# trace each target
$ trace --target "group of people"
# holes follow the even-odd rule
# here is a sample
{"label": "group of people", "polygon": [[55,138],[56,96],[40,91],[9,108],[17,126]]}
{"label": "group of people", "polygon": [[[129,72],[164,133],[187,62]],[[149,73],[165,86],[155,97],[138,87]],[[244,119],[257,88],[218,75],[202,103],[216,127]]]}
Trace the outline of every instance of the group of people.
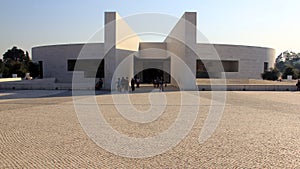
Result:
{"label": "group of people", "polygon": [[[129,91],[129,81],[128,77],[124,78],[123,76],[122,78],[118,78],[117,83],[117,91],[120,92],[125,92]],[[140,86],[140,81],[139,77],[135,77],[137,78],[132,78],[130,82],[131,90],[131,91],[135,91],[136,86],[138,89]]]}
{"label": "group of people", "polygon": [[[129,91],[129,81],[128,77],[124,78],[125,77],[120,78],[122,79],[118,78],[117,85],[117,91],[120,92],[124,92]],[[157,78],[153,80],[153,84],[154,88],[158,88],[161,90],[159,91],[164,91],[164,85],[167,86],[167,85],[164,81],[162,77],[160,78],[157,77]],[[139,89],[141,81],[139,77],[135,77],[137,78],[132,78],[130,82],[131,87],[131,91],[135,91],[135,84],[137,89],[138,87]],[[102,89],[103,85],[103,81],[101,77],[97,83],[96,82],[95,89],[98,90]],[[297,91],[300,91],[300,79],[299,79],[296,84],[297,88]]]}
{"label": "group of people", "polygon": [[[123,78],[118,78],[117,82],[116,83],[117,91],[120,92],[128,92],[129,90],[129,79],[127,76],[126,78],[122,77]],[[153,80],[153,84],[154,88],[158,88],[161,90],[159,91],[164,91],[164,86],[165,88],[167,84],[165,83],[162,77],[160,78],[157,77],[157,78]],[[136,78],[132,78],[130,82],[131,91],[135,91],[135,89],[140,87],[140,85],[141,81],[139,77],[134,77]],[[98,90],[102,89],[103,85],[103,80],[102,81],[101,77],[97,83],[96,82],[95,89]],[[297,88],[300,88],[300,82],[298,80],[299,87]]]}

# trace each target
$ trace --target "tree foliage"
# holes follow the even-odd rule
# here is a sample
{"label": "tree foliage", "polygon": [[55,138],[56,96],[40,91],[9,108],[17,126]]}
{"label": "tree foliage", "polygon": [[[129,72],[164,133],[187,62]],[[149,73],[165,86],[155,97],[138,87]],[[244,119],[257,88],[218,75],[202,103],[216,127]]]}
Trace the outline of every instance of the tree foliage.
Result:
{"label": "tree foliage", "polygon": [[300,53],[291,52],[287,51],[286,51],[282,53],[276,58],[276,62],[275,66],[282,75],[282,78],[285,79],[286,79],[288,75],[292,75],[293,79],[295,79],[300,78],[299,71],[300,73]]}
{"label": "tree foliage", "polygon": [[288,75],[291,75],[293,79],[298,79],[299,77],[299,70],[294,67],[290,65],[288,65],[285,69],[283,73],[282,78],[286,79]]}
{"label": "tree foliage", "polygon": [[5,67],[5,66],[2,59],[0,59],[0,72],[1,76],[0,76],[1,78],[4,71]]}
{"label": "tree foliage", "polygon": [[13,48],[8,50],[7,52],[3,54],[3,60],[6,61],[13,61],[26,62],[30,61],[29,55],[27,51],[25,55],[25,53],[22,49],[18,49],[18,48],[14,46]]}
{"label": "tree foliage", "polygon": [[[0,73],[2,73],[2,76],[5,77],[12,77],[12,74],[17,74],[19,78],[20,77],[25,77],[25,74],[29,72],[34,75],[36,75],[32,77],[37,77],[38,72],[38,68],[36,68],[36,64],[32,62],[29,56],[29,54],[26,50],[26,54],[22,49],[18,49],[18,48],[14,46],[12,49],[6,50],[8,51],[3,54],[3,60],[1,60],[0,64]],[[2,64],[3,67],[1,67]]]}

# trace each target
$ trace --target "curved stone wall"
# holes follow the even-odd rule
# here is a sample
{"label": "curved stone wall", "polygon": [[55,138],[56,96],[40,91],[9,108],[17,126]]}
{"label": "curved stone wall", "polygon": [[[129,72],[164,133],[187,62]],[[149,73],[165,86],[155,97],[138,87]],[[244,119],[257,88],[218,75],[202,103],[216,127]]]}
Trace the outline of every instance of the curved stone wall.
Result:
{"label": "curved stone wall", "polygon": [[[104,56],[104,43],[92,43],[90,44],[72,44],[58,45],[44,46],[36,47],[32,48],[32,58],[34,62],[42,61],[43,65],[43,78],[53,78],[55,77],[57,82],[64,83],[71,83],[72,79],[73,71],[68,71],[68,60],[72,60],[77,59],[80,54],[80,52],[84,51],[84,59],[96,59]],[[83,73],[82,71],[77,73]]]}
{"label": "curved stone wall", "polygon": [[[210,50],[213,47],[219,56],[222,61],[233,61],[238,62],[238,71],[234,72],[225,72],[226,78],[233,79],[239,78],[240,79],[261,79],[261,73],[263,73],[267,62],[267,69],[274,67],[275,59],[275,50],[270,48],[266,48],[249,46],[231,45],[221,44],[197,44],[196,47],[197,50],[202,52],[196,52],[199,56],[194,58],[204,60],[215,60],[215,58],[212,59],[209,52],[203,52],[209,46]],[[95,59],[104,58],[104,43],[96,43],[92,44],[75,44],[57,45],[36,47],[32,48],[32,53],[33,61],[37,62],[42,61],[43,63],[43,78],[56,78],[56,81],[62,83],[71,83],[72,79],[73,71],[68,71],[68,60],[72,60],[77,59],[80,54],[80,52],[84,51],[84,59]],[[121,56],[116,55],[115,60]],[[75,72],[79,74],[83,74],[83,72]],[[197,65],[195,59],[195,63],[188,63]],[[84,50],[82,50],[84,46]],[[172,60],[172,56],[170,59]],[[175,69],[171,69],[171,71]]]}
{"label": "curved stone wall", "polygon": [[261,73],[264,73],[264,67],[266,62],[269,70],[269,68],[274,68],[275,60],[275,50],[270,48],[256,47],[251,46],[231,45],[213,44],[215,45],[213,45],[221,59],[222,60],[237,60],[239,63],[239,68],[238,72],[226,72],[226,78],[232,79],[237,78],[244,78],[249,79],[247,78],[260,79],[261,77]]}

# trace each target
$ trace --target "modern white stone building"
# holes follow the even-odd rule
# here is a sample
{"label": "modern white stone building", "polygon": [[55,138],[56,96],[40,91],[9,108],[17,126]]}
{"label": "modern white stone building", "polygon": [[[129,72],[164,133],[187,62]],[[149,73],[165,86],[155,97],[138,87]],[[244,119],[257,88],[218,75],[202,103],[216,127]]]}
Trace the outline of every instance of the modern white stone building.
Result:
{"label": "modern white stone building", "polygon": [[107,89],[115,88],[115,83],[118,78],[125,77],[131,78],[137,75],[144,83],[150,83],[155,77],[163,77],[164,80],[174,85],[179,85],[183,88],[195,88],[196,78],[228,78],[232,79],[239,78],[248,79],[246,78],[260,79],[263,72],[268,69],[274,66],[275,60],[275,50],[270,48],[255,47],[249,46],[197,43],[197,25],[196,21],[197,14],[194,12],[186,12],[178,22],[163,42],[142,42],[139,37],[119,15],[115,12],[105,12],[104,43],[72,44],[33,47],[32,52],[33,60],[40,63],[43,78],[55,78],[58,83],[71,83],[77,80],[86,81],[92,80],[95,81],[95,77],[104,79],[104,87]]}

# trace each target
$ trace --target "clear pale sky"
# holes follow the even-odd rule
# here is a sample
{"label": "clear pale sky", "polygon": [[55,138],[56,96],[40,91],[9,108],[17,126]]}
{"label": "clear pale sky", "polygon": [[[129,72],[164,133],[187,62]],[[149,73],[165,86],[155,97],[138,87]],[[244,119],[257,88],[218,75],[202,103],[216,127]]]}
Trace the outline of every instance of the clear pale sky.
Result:
{"label": "clear pale sky", "polygon": [[198,29],[206,36],[211,43],[233,44],[259,46],[275,48],[278,54],[285,50],[291,50],[296,52],[300,52],[300,0],[189,0],[187,1],[179,0],[77,0],[0,0],[0,51],[1,57],[11,46],[16,46],[31,53],[31,48],[34,46],[69,43],[78,43],[85,42],[98,30],[103,27],[105,11],[117,11],[122,17],[140,13],[149,12],[161,13],[179,17],[186,11],[190,11],[197,12]]}

